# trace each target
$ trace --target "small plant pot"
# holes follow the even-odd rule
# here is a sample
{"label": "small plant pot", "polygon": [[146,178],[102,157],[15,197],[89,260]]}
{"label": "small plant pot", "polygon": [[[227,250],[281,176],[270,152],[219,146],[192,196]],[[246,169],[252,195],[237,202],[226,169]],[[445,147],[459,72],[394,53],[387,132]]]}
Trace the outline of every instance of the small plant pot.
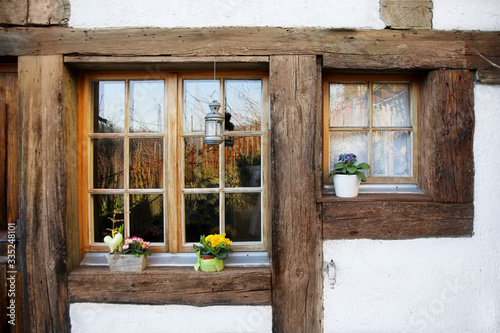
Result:
{"label": "small plant pot", "polygon": [[[200,266],[201,271],[206,272],[215,272],[220,271],[224,269],[224,261],[214,256],[202,255]],[[209,257],[207,259],[203,258],[205,257]]]}
{"label": "small plant pot", "polygon": [[334,187],[336,196],[341,197],[357,197],[359,192],[360,183],[361,181],[356,175],[338,174],[334,174],[333,177]]}
{"label": "small plant pot", "polygon": [[133,255],[115,254],[110,254],[105,255],[107,260],[111,271],[132,272],[139,272],[145,269],[147,264],[147,255],[140,255],[138,258]]}

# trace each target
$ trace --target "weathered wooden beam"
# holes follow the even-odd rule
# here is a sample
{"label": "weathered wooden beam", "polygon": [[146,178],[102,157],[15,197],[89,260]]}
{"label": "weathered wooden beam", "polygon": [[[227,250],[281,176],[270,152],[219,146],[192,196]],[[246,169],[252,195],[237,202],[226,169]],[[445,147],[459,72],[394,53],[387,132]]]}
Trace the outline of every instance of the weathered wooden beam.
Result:
{"label": "weathered wooden beam", "polygon": [[322,131],[317,131],[317,123],[321,114],[317,107],[318,72],[316,56],[288,55],[290,56],[271,56],[270,62],[271,119],[272,127],[271,137],[272,185],[272,268],[273,332],[322,332],[322,324],[322,248],[320,209],[316,202],[318,175],[315,171],[316,157],[315,144]]}
{"label": "weathered wooden beam", "polygon": [[[0,55],[65,54],[114,56],[171,56],[184,57],[217,56],[260,56],[294,54],[307,54],[322,55],[324,69],[359,69],[426,70],[444,68],[491,69],[491,65],[479,56],[476,50],[496,63],[500,63],[500,32],[472,32],[415,30],[396,31],[392,30],[334,30],[311,28],[296,28],[292,29],[276,28],[181,28],[171,29],[149,28],[85,30],[58,27],[42,28],[31,27],[29,28],[3,28],[0,32]],[[500,77],[491,78],[491,73],[488,79],[500,81]]]}
{"label": "weathered wooden beam", "polygon": [[81,266],[70,273],[68,280],[69,297],[71,302],[85,302],[135,304],[181,304],[201,306],[218,305],[271,305],[271,271],[269,267],[255,268],[238,268],[227,267],[222,271],[214,273],[195,272],[193,268],[169,267],[148,267],[145,271],[135,273],[111,272],[108,267],[89,267]]}
{"label": "weathered wooden beam", "polygon": [[69,308],[67,300],[67,288],[65,222],[66,172],[64,135],[63,82],[63,58],[59,55],[51,56],[23,56],[19,58],[19,97],[20,175],[20,192],[21,248],[23,271],[23,294],[25,330],[36,332],[66,332],[70,331]]}
{"label": "weathered wooden beam", "polygon": [[340,200],[324,201],[323,206],[323,238],[328,239],[357,239],[361,238],[374,239],[404,239],[438,237],[471,237],[473,232],[473,204],[444,204],[440,203],[411,201],[404,202],[384,201],[383,196],[376,201],[354,201]]}
{"label": "weathered wooden beam", "polygon": [[422,95],[422,133],[421,168],[422,172],[421,183],[422,188],[435,202],[464,203],[469,203],[473,201],[473,175],[474,171],[473,146],[474,125],[473,88],[473,74],[467,70],[440,70],[429,73],[423,84]]}

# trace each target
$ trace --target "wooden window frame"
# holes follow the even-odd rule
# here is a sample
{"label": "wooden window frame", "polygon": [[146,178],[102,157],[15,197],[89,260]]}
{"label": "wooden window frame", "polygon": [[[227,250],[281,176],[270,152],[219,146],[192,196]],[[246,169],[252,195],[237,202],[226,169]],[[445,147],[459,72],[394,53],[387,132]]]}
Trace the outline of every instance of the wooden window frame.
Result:
{"label": "wooden window frame", "polygon": [[[104,244],[92,242],[91,203],[90,194],[114,192],[127,195],[126,189],[117,191],[109,190],[91,189],[91,163],[90,142],[91,138],[125,136],[121,134],[113,135],[91,133],[91,99],[90,82],[100,80],[153,80],[165,80],[165,132],[153,135],[157,137],[164,136],[164,188],[159,190],[155,189],[140,189],[132,192],[162,193],[164,198],[165,244],[151,247],[152,252],[167,252],[171,253],[186,252],[194,252],[191,243],[185,243],[184,239],[183,176],[184,171],[183,152],[183,141],[184,135],[182,127],[183,93],[183,79],[213,79],[215,74],[211,71],[158,71],[154,72],[138,71],[87,71],[81,73],[79,77],[78,128],[78,141],[79,221],[81,252],[105,252],[109,249]],[[262,194],[261,224],[262,242],[247,244],[234,244],[233,249],[237,251],[266,251],[269,242],[270,200],[270,157],[269,100],[268,73],[264,71],[249,70],[235,71],[226,71],[217,71],[217,78],[222,86],[225,79],[260,79],[262,83],[262,126],[260,132],[234,133],[244,136],[261,136],[261,151],[262,175],[261,186],[258,191]],[[177,168],[169,168],[168,165],[177,165]],[[134,136],[146,137],[142,133]],[[177,221],[169,224],[168,221]]]}
{"label": "wooden window frame", "polygon": [[[332,184],[333,180],[328,175],[330,164],[330,133],[337,131],[366,131],[371,132],[378,129],[383,130],[402,130],[409,129],[412,133],[412,173],[411,177],[367,177],[367,184],[418,184],[418,179],[420,162],[419,158],[420,136],[419,126],[420,118],[420,105],[419,100],[420,92],[419,90],[420,84],[418,76],[404,75],[363,75],[331,74],[324,76],[323,85],[323,117],[324,121],[323,126],[323,159],[322,164],[324,172],[323,177],[324,189],[328,191],[332,190],[326,187]],[[330,83],[368,83],[369,101],[370,123],[367,127],[339,126],[329,126],[330,112]],[[403,128],[389,127],[376,127],[372,125],[372,111],[373,104],[372,100],[374,83],[409,83],[410,88],[409,93],[409,99],[411,114],[411,125]],[[370,161],[359,161],[366,162],[372,165],[371,160],[373,157],[372,148],[372,141],[371,138],[369,143],[370,157]]]}

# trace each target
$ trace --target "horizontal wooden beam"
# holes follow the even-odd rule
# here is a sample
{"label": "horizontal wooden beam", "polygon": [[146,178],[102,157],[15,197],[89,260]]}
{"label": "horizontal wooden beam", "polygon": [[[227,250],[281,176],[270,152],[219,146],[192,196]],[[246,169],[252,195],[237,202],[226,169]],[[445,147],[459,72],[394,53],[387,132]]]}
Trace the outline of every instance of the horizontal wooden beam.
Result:
{"label": "horizontal wooden beam", "polygon": [[178,28],[174,29],[146,28],[86,30],[58,27],[43,28],[35,27],[16,27],[0,29],[0,55],[11,56],[38,54],[92,55],[115,56],[166,56],[189,57],[232,56],[261,56],[295,54],[307,54],[322,55],[324,68],[341,69],[412,70],[445,68],[457,68],[480,69],[479,78],[483,77],[491,82],[500,81],[500,70],[486,60],[500,64],[500,32],[472,32],[421,30],[338,30],[311,28],[246,28],[242,27],[224,28]]}
{"label": "horizontal wooden beam", "polygon": [[438,237],[471,237],[473,232],[473,204],[448,204],[429,202],[391,202],[381,200],[377,201],[358,201],[334,200],[323,203],[323,239],[358,239],[362,238],[375,239],[404,239]]}
{"label": "horizontal wooden beam", "polygon": [[70,302],[120,303],[125,304],[180,304],[200,306],[217,305],[271,305],[271,271],[270,267],[252,268],[245,268],[227,267],[222,271],[214,273],[195,272],[193,268],[171,267],[148,267],[145,271],[136,273],[126,272],[111,272],[108,267],[99,267],[81,266],[71,272],[68,278],[68,290]]}

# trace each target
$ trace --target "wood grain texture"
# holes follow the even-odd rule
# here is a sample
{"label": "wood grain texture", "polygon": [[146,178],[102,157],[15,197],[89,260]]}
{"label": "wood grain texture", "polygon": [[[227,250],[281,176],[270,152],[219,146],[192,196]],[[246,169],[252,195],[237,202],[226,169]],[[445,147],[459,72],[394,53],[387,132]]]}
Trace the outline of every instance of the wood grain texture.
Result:
{"label": "wood grain texture", "polygon": [[66,332],[70,330],[69,307],[67,300],[67,290],[65,222],[66,168],[63,123],[63,56],[54,56],[24,56],[19,58],[19,125],[21,141],[20,146],[20,210],[23,264],[23,290],[25,330],[36,332]]}
{"label": "wood grain texture", "polygon": [[84,30],[58,27],[44,28],[33,27],[25,28],[2,28],[0,35],[0,55],[63,54],[114,56],[175,56],[184,57],[237,56],[260,56],[294,54],[314,54],[323,56],[323,64],[326,69],[351,69],[406,70],[450,68],[460,68],[479,69],[479,78],[483,69],[488,71],[488,81],[500,82],[497,72],[491,70],[492,66],[479,56],[474,50],[480,52],[494,62],[500,63],[500,32],[473,32],[414,30],[406,31],[384,30],[340,30],[309,28],[246,28],[242,27],[222,28],[181,28],[171,29],[149,28]]}
{"label": "wood grain texture", "polygon": [[422,97],[422,148],[421,157],[422,173],[421,184],[422,188],[435,202],[450,203],[468,203],[473,201],[473,146],[474,122],[473,93],[473,74],[467,70],[440,70],[429,73],[423,84]]}
{"label": "wood grain texture", "polygon": [[226,267],[223,271],[210,273],[204,272],[195,272],[192,267],[147,267],[143,272],[111,272],[108,267],[90,267],[81,266],[70,273],[68,280],[68,286],[70,301],[76,302],[118,303],[125,304],[181,304],[201,306],[218,305],[271,305],[271,271],[269,267],[255,268],[246,268]]}
{"label": "wood grain texture", "polygon": [[315,170],[315,165],[318,161],[314,151],[317,137],[321,137],[321,131],[317,132],[317,124],[322,114],[317,108],[317,80],[318,74],[316,56],[310,56],[288,55],[290,56],[273,56],[270,60],[271,121],[271,144],[272,240],[273,332],[322,332],[322,308],[322,246],[320,212],[319,207],[316,202],[316,185],[319,177]]}
{"label": "wood grain texture", "polygon": [[379,201],[355,202],[338,201],[323,203],[323,238],[328,239],[357,239],[361,238],[376,239],[404,239],[438,237],[471,237],[473,232],[473,204],[445,204],[429,202],[397,202]]}

